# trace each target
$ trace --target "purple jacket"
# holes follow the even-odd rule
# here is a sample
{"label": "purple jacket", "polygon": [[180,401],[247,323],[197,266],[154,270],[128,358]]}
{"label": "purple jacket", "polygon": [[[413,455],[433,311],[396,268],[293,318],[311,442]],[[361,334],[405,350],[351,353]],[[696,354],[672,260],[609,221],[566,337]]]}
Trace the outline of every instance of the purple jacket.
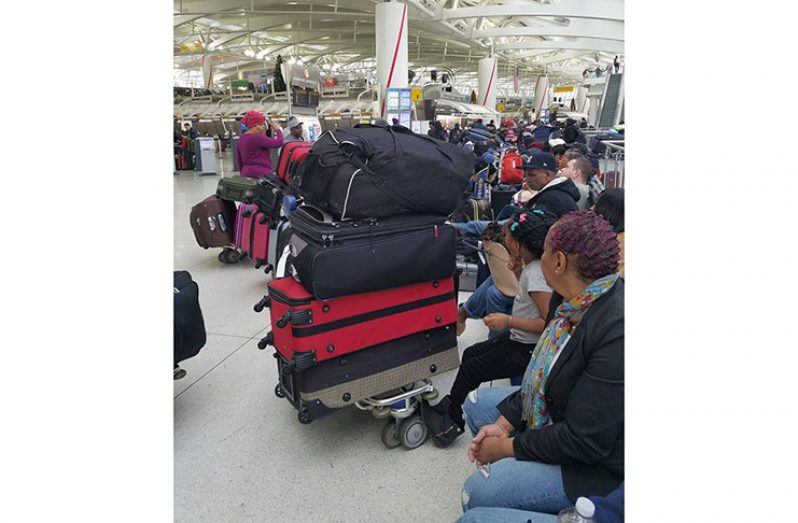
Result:
{"label": "purple jacket", "polygon": [[277,132],[275,138],[270,138],[263,134],[243,134],[238,141],[236,153],[239,168],[241,176],[252,178],[259,178],[265,176],[271,176],[274,172],[271,159],[271,150],[280,147],[284,142],[282,133]]}

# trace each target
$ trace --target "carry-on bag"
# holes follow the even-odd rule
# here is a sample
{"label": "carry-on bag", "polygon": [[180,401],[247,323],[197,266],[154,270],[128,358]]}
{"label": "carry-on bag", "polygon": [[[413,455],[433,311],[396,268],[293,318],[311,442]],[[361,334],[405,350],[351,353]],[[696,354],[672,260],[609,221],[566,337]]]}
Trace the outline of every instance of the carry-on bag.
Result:
{"label": "carry-on bag", "polygon": [[195,205],[190,212],[190,221],[197,243],[205,249],[212,247],[222,247],[234,243],[234,227],[236,212],[235,204],[230,201],[223,200],[213,195]]}
{"label": "carry-on bag", "polygon": [[323,417],[341,408],[352,405],[359,400],[387,392],[422,379],[426,379],[457,367],[460,363],[454,325],[447,325],[382,343],[356,352],[326,360],[301,370],[278,351],[273,354],[277,360],[279,381],[274,390],[278,397],[285,397],[298,411],[299,421],[304,424]]}
{"label": "carry-on bag", "polygon": [[278,163],[276,172],[280,179],[286,183],[290,184],[293,177],[299,168],[305,161],[313,145],[313,142],[305,141],[299,142],[290,142],[282,146],[280,150]]}
{"label": "carry-on bag", "polygon": [[492,189],[491,196],[491,206],[493,214],[497,217],[501,211],[507,204],[512,203],[513,196],[521,189],[520,185],[516,186],[512,186],[508,188],[503,188],[497,187]]}
{"label": "carry-on bag", "polygon": [[268,215],[258,210],[256,204],[242,204],[240,207],[239,219],[240,225],[240,242],[236,246],[240,248],[242,257],[248,257],[253,260],[256,269],[267,264],[268,256],[270,228],[270,220]]}
{"label": "carry-on bag", "polygon": [[291,361],[302,370],[319,362],[401,337],[456,322],[457,297],[453,277],[328,300],[317,300],[293,278],[281,278],[268,283],[268,295],[256,305],[256,309],[268,307],[272,328],[271,333],[261,341],[261,345],[273,345],[287,360]]}
{"label": "carry-on bag", "polygon": [[272,177],[262,177],[257,180],[257,185],[254,193],[250,200],[258,206],[260,211],[264,212],[270,218],[273,228],[281,217],[281,211],[284,196],[289,192],[288,186],[278,178]]}
{"label": "carry-on bag", "polygon": [[476,199],[478,198],[470,197],[464,201],[463,216],[463,222],[474,221],[490,221],[494,220],[494,214],[491,205],[491,200],[484,198]]}
{"label": "carry-on bag", "polygon": [[500,183],[505,184],[520,184],[523,180],[524,172],[521,168],[523,160],[520,154],[515,151],[504,153],[501,164]]}
{"label": "carry-on bag", "polygon": [[445,217],[422,215],[405,215],[372,220],[343,222],[331,220],[312,207],[302,206],[288,215],[292,230],[291,245],[291,261],[295,275],[306,289],[317,298],[324,299],[391,288],[409,284],[446,278],[452,275],[455,269],[455,232],[453,227],[445,223]]}
{"label": "carry-on bag", "polygon": [[411,213],[447,216],[454,212],[473,172],[473,158],[471,154],[452,144],[414,133],[403,126],[358,126],[353,128],[340,128],[323,132],[293,180],[292,187],[305,201],[341,219],[359,220]]}
{"label": "carry-on bag", "polygon": [[250,202],[258,183],[256,179],[239,176],[233,176],[220,179],[217,186],[217,195],[222,199],[241,202]]}
{"label": "carry-on bag", "polygon": [[174,321],[174,351],[173,364],[176,369],[179,362],[198,354],[206,343],[207,337],[203,317],[198,298],[198,285],[193,280],[189,272],[185,271],[174,271],[174,307],[173,311]]}

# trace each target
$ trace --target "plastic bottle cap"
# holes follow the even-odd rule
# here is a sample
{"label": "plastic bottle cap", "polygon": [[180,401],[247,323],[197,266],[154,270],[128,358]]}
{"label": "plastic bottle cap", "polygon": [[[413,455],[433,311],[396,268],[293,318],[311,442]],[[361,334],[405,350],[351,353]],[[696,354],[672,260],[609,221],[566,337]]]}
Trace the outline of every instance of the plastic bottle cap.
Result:
{"label": "plastic bottle cap", "polygon": [[592,518],[595,512],[595,507],[592,501],[588,498],[584,497],[581,497],[577,499],[575,507],[578,514],[585,518]]}

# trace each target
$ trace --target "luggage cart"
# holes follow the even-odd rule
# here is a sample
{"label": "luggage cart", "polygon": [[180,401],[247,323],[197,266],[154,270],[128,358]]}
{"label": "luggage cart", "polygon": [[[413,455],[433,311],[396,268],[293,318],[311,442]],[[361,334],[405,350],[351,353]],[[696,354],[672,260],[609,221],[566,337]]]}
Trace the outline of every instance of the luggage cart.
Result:
{"label": "luggage cart", "polygon": [[388,419],[381,433],[382,442],[389,448],[395,448],[401,446],[408,450],[412,450],[422,445],[428,437],[428,430],[418,411],[421,399],[431,401],[437,398],[439,394],[429,379],[424,379],[419,382],[407,385],[397,390],[376,396],[363,399],[355,402],[355,406],[360,410],[369,411],[378,419]]}

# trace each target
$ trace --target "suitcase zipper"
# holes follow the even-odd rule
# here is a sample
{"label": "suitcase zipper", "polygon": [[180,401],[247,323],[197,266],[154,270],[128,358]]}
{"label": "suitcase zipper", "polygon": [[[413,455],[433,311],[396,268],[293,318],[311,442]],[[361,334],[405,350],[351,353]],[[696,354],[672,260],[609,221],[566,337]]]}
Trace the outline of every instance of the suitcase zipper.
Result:
{"label": "suitcase zipper", "polygon": [[301,338],[313,336],[335,330],[341,329],[365,322],[391,316],[416,309],[456,299],[456,293],[453,291],[448,293],[430,297],[419,300],[369,312],[359,315],[341,319],[327,323],[306,327],[292,327],[292,335],[296,338]]}
{"label": "suitcase zipper", "polygon": [[[407,233],[426,230],[429,228],[433,228],[433,233],[437,232],[440,225],[436,224],[426,224],[419,226],[409,228],[400,224],[393,227],[376,232],[371,228],[379,225],[379,220],[372,220],[366,223],[362,222],[352,222],[345,224],[348,229],[341,229],[341,224],[335,223],[327,225],[330,227],[339,229],[338,237],[342,240],[369,238],[391,234],[397,232],[405,232]],[[302,216],[302,213],[295,212],[291,214],[292,221],[299,224],[308,226],[306,230],[301,227],[295,228],[303,237],[307,241],[327,247],[333,244],[336,237],[336,233],[316,235],[313,234],[313,226],[318,223]],[[354,229],[360,227],[370,230],[362,233],[349,233]]]}

